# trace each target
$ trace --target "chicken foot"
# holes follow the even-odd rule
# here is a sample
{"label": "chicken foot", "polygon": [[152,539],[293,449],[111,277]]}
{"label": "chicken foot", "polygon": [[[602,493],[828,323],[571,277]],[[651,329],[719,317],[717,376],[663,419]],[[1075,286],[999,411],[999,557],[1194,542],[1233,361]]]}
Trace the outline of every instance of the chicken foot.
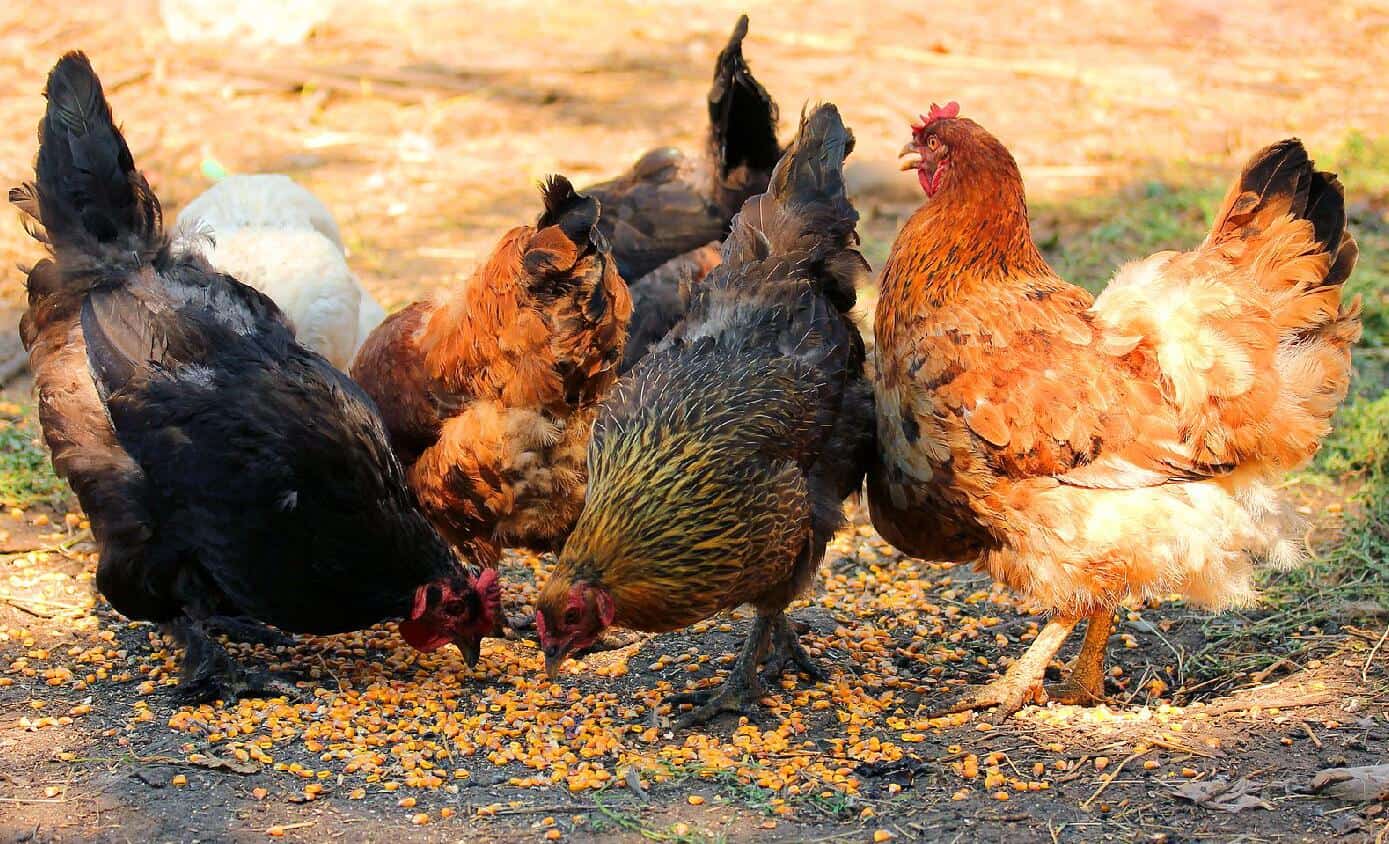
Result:
{"label": "chicken foot", "polygon": [[678,719],[675,723],[677,730],[706,723],[723,713],[747,714],[763,695],[763,685],[758,673],[758,664],[769,643],[777,618],[785,618],[781,614],[771,617],[758,614],[755,619],[749,635],[724,684],[718,690],[704,690],[673,695],[665,700],[674,707],[684,703],[696,704],[696,708]]}
{"label": "chicken foot", "polygon": [[763,683],[778,678],[789,664],[793,664],[815,682],[826,682],[829,678],[828,674],[810,655],[800,641],[797,626],[783,613],[779,613],[773,622],[770,640],[770,654],[764,666]]}
{"label": "chicken foot", "polygon": [[189,703],[205,703],[220,699],[226,704],[233,704],[241,697],[270,697],[283,696],[291,700],[301,699],[302,695],[291,682],[264,672],[249,672],[234,661],[223,646],[211,638],[205,628],[205,622],[184,616],[168,624],[169,633],[185,648],[180,682],[175,694]]}
{"label": "chicken foot", "polygon": [[1090,615],[1082,646],[1066,677],[1056,684],[1046,687],[1047,698],[1062,703],[1078,705],[1091,705],[1104,700],[1104,664],[1108,638],[1113,628],[1114,614],[1110,609],[1102,609]]}
{"label": "chicken foot", "polygon": [[294,638],[248,616],[212,616],[203,621],[203,629],[211,634],[222,634],[235,641],[250,644],[258,644],[273,648],[280,646],[292,646],[295,642]]}
{"label": "chicken foot", "polygon": [[1048,622],[1025,653],[1009,667],[1004,676],[984,686],[976,688],[962,699],[949,707],[931,713],[929,717],[938,717],[949,714],[994,707],[998,708],[997,716],[1001,719],[1008,717],[1036,698],[1042,690],[1042,681],[1049,664],[1079,619],[1055,617]]}

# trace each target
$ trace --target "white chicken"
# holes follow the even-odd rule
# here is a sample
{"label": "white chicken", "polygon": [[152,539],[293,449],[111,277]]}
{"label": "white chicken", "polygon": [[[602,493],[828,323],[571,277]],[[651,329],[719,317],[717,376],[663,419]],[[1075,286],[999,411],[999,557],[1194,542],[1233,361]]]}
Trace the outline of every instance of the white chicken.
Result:
{"label": "white chicken", "polygon": [[174,235],[181,248],[201,251],[216,269],[231,275],[269,295],[293,322],[297,340],[327,358],[334,366],[346,371],[358,347],[385,316],[385,311],[363,287],[347,265],[339,228],[322,202],[309,191],[282,174],[229,175],[189,203],[178,216]]}

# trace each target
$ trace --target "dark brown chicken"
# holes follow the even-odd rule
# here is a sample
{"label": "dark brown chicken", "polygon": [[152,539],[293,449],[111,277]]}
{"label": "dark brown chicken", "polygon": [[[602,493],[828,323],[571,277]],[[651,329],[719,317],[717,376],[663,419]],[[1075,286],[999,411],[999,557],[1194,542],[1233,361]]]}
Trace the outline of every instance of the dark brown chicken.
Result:
{"label": "dark brown chicken", "polygon": [[496,566],[502,547],[517,546],[546,551],[562,542],[583,506],[589,429],[599,402],[616,380],[631,309],[630,298],[597,229],[599,202],[574,192],[568,180],[554,176],[543,189],[545,210],[535,227],[514,228],[466,283],[440,298],[416,303],[391,316],[371,334],[354,361],[351,374],[381,408],[396,453],[407,466],[409,481],[427,515],[449,540],[483,565]]}
{"label": "dark brown chicken", "polygon": [[[699,280],[717,260],[704,245],[724,239],[732,219],[747,198],[762,193],[781,152],[776,136],[778,113],[775,102],[751,73],[743,57],[742,44],[748,29],[748,17],[743,15],[718,59],[708,100],[710,134],[704,154],[694,159],[669,146],[644,154],[627,174],[582,191],[602,202],[603,214],[598,227],[608,239],[620,273],[630,283],[635,310],[622,371],[626,371],[677,323],[684,311],[685,300],[679,291],[682,283]],[[669,267],[661,266],[697,250],[702,251]]]}
{"label": "dark brown chicken", "polygon": [[268,297],[211,268],[199,253],[173,249],[163,230],[159,203],[135,165],[87,59],[76,52],[61,59],[49,76],[35,183],[11,190],[10,199],[38,221],[52,257],[39,262],[27,276],[29,306],[20,328],[37,386],[40,419],[55,469],[72,486],[89,518],[101,553],[95,581],[102,594],[126,617],[165,624],[186,649],[181,691],[195,701],[288,691],[282,683],[242,671],[207,632],[265,622],[291,632],[330,633],[359,629],[396,617],[406,641],[425,651],[453,641],[474,661],[481,637],[492,628],[497,605],[495,574],[467,572],[417,509],[370,399],[323,358],[296,343],[288,321]]}
{"label": "dark brown chicken", "polygon": [[826,104],[803,119],[799,136],[776,169],[767,193],[746,203],[723,247],[723,262],[691,296],[689,314],[619,385],[600,412],[589,454],[589,499],[553,573],[542,589],[535,621],[551,674],[567,655],[590,644],[611,624],[650,632],[674,630],[747,602],[758,610],[751,633],[725,687],[683,720],[688,725],[726,711],[742,711],[762,695],[757,666],[770,645],[775,670],[788,659],[820,678],[782,612],[810,584],[832,533],[842,524],[842,500],[859,488],[872,442],[872,398],[864,373],[864,344],[848,314],[867,266],[856,247],[856,213],[843,191],[842,164],[853,143],[834,106]]}
{"label": "dark brown chicken", "polygon": [[[1104,658],[1114,610],[1122,601],[1155,599],[1176,592],[1212,610],[1252,601],[1255,560],[1289,564],[1297,559],[1277,491],[1281,478],[1315,454],[1352,374],[1350,349],[1360,334],[1359,304],[1343,301],[1343,287],[1358,257],[1336,176],[1316,169],[1299,141],[1289,139],[1258,152],[1230,190],[1205,241],[1190,252],[1161,252],[1122,267],[1098,298],[1056,276],[1032,241],[1020,172],[1004,145],[952,104],[934,108],[914,128],[904,164],[915,172],[927,199],[899,234],[883,274],[876,324],[876,389],[881,461],[868,482],[873,521],[885,538],[910,554],[970,560],[1053,614],[1043,631],[1003,678],[967,697],[955,709],[997,706],[1006,715],[1043,693],[1072,703],[1097,701],[1104,694]],[[1080,619],[1088,619],[1084,644],[1067,682],[1044,693],[1040,683],[1050,660]]]}

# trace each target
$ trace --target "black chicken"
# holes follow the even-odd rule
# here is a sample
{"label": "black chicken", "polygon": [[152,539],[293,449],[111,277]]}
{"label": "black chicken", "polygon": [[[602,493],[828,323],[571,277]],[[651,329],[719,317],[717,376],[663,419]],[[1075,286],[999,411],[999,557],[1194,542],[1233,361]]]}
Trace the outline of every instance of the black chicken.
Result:
{"label": "black chicken", "polygon": [[481,637],[490,631],[499,601],[495,574],[468,572],[418,511],[370,399],[323,358],[297,344],[287,320],[268,297],[211,268],[198,254],[174,252],[163,230],[159,203],[135,165],[86,56],[72,52],[49,73],[34,183],[11,190],[10,199],[40,223],[31,230],[51,251],[28,275],[29,306],[20,326],[37,384],[40,420],[57,471],[72,486],[89,518],[101,551],[96,586],[118,611],[132,618],[162,623],[185,647],[181,692],[195,701],[288,690],[283,682],[242,671],[207,633],[222,618],[246,618],[294,632],[326,634],[358,629],[395,617],[408,643],[426,651],[452,641],[474,662]]}
{"label": "black chicken", "polygon": [[598,227],[608,240],[622,278],[629,282],[634,309],[621,371],[626,371],[674,326],[684,313],[685,299],[680,290],[681,282],[701,279],[711,266],[709,249],[695,256],[685,256],[727,236],[731,220],[748,198],[763,192],[782,151],[776,136],[779,109],[748,68],[741,47],[748,30],[747,15],[740,16],[732,36],[718,58],[708,101],[710,133],[705,154],[696,160],[669,146],[645,153],[625,175],[581,191],[599,200],[603,211]]}

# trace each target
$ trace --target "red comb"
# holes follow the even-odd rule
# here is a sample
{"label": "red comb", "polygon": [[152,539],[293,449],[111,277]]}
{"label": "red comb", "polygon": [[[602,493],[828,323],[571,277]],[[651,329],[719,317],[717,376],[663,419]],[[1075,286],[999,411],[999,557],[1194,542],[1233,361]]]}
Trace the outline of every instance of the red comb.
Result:
{"label": "red comb", "polygon": [[923,126],[939,119],[953,119],[959,117],[959,104],[954,101],[950,101],[943,107],[933,103],[928,113],[920,118]]}

